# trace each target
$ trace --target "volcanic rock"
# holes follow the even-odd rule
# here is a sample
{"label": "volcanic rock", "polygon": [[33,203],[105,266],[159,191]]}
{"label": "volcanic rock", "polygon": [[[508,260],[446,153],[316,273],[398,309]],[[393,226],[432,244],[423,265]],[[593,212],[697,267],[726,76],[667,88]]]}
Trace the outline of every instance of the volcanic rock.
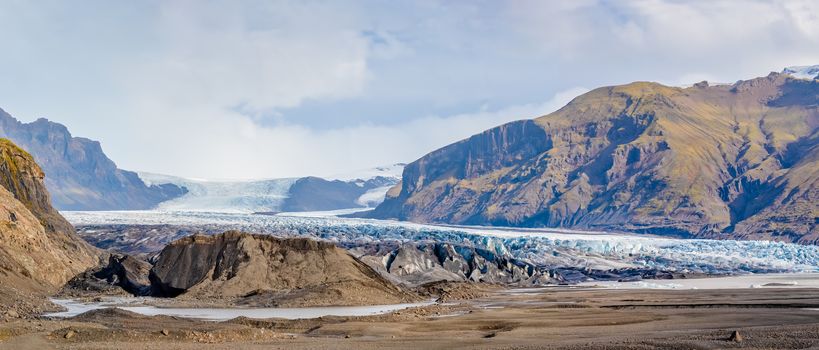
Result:
{"label": "volcanic rock", "polygon": [[149,295],[151,291],[149,276],[151,265],[147,262],[129,255],[113,254],[109,256],[107,264],[90,269],[74,277],[65,285],[61,294],[69,296],[76,296],[90,293],[94,295],[105,294],[121,294],[126,293],[137,296]]}

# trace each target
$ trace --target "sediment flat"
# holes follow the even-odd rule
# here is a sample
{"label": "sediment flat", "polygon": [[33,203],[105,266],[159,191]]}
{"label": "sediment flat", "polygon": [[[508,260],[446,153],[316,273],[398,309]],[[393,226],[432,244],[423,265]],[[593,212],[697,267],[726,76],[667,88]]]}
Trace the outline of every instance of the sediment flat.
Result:
{"label": "sediment flat", "polygon": [[[618,290],[593,288],[554,287],[521,289],[497,289],[470,300],[459,300],[402,310],[382,315],[351,317],[327,317],[297,320],[240,318],[222,322],[212,322],[165,316],[146,316],[115,309],[98,310],[69,319],[41,319],[12,321],[0,324],[0,349],[54,348],[61,349],[304,349],[327,348],[345,349],[466,348],[501,349],[645,349],[658,348],[679,349],[702,348],[806,348],[819,346],[819,289],[807,288],[728,289],[708,290]],[[739,343],[727,340],[733,331],[739,331],[744,340]]]}

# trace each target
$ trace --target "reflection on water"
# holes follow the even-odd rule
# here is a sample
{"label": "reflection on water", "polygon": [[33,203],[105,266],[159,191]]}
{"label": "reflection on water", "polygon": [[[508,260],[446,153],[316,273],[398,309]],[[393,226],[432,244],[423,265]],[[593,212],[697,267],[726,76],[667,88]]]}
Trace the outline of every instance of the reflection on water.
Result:
{"label": "reflection on water", "polygon": [[326,316],[363,316],[381,314],[412,307],[431,305],[434,301],[415,303],[367,306],[343,306],[321,307],[284,308],[169,308],[144,305],[146,298],[127,299],[123,298],[111,298],[106,300],[97,302],[83,302],[71,299],[50,299],[53,303],[63,306],[68,310],[63,312],[48,313],[42,316],[63,318],[76,316],[88,311],[114,307],[148,316],[163,315],[214,321],[224,321],[239,317],[244,317],[258,319],[273,318],[296,319],[316,318]]}

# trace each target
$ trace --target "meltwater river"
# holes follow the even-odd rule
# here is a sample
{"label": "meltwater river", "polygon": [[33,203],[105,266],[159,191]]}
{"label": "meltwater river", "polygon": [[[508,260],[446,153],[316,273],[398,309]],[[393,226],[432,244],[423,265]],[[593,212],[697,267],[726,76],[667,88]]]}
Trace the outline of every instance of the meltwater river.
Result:
{"label": "meltwater river", "polygon": [[107,298],[102,301],[86,302],[70,299],[51,299],[52,302],[65,307],[66,311],[44,314],[45,317],[69,318],[89,311],[107,308],[116,308],[148,316],[163,315],[205,320],[212,321],[223,321],[241,317],[257,319],[277,318],[290,319],[304,319],[328,316],[362,316],[383,314],[412,307],[431,305],[434,301],[414,303],[366,306],[343,306],[288,308],[244,308],[240,307],[222,308],[170,308],[145,305],[151,298]]}

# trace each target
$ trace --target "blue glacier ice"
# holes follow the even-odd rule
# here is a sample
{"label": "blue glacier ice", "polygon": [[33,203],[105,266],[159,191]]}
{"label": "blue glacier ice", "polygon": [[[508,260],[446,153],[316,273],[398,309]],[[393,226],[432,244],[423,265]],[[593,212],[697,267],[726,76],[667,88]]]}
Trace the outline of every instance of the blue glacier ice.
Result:
{"label": "blue glacier ice", "polygon": [[617,233],[555,229],[520,229],[473,226],[447,226],[376,220],[331,217],[289,216],[285,214],[273,216],[229,213],[162,211],[122,211],[118,212],[63,212],[67,219],[74,224],[80,226],[117,224],[128,225],[176,225],[209,228],[209,231],[233,229],[283,236],[304,236],[331,241],[349,247],[375,242],[393,241],[400,242],[442,242],[481,248],[549,268],[566,268],[604,270],[626,268],[647,268],[679,272],[722,274],[775,272],[819,272],[819,247],[778,242],[692,239],[678,239]]}

